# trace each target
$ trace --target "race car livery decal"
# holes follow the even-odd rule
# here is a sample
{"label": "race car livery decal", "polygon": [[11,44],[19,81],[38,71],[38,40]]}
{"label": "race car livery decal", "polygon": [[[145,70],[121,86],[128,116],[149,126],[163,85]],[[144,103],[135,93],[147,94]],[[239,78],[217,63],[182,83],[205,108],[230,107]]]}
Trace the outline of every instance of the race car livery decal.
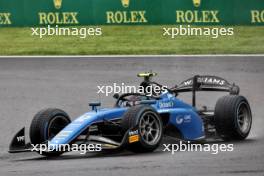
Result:
{"label": "race car livery decal", "polygon": [[132,135],[134,136],[129,136],[129,143],[133,143],[139,141],[139,135]]}
{"label": "race car livery decal", "polygon": [[191,121],[191,115],[187,114],[189,115],[180,115],[176,117],[176,123],[179,124],[186,123],[190,123]]}
{"label": "race car livery decal", "polygon": [[174,102],[173,101],[169,101],[167,102],[159,102],[159,108],[169,108],[174,107]]}
{"label": "race car livery decal", "polygon": [[[206,76],[197,76],[197,83],[203,84],[203,85],[220,86],[220,87],[222,86],[226,86],[230,85],[225,79],[215,76],[208,76],[204,75]],[[193,86],[193,78],[190,78],[186,80],[181,83],[178,87],[180,88],[185,87],[189,87]]]}
{"label": "race car livery decal", "polygon": [[128,140],[129,144],[130,143],[138,142],[139,141],[139,137],[138,133],[139,135],[139,131],[136,127],[136,130],[134,127],[134,130],[130,130],[128,134],[129,135]]}

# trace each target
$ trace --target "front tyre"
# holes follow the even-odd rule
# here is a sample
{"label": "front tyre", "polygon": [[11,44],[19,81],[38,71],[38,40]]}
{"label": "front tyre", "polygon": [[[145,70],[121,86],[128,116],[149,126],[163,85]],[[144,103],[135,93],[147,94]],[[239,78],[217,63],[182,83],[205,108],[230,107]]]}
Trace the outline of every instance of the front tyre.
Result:
{"label": "front tyre", "polygon": [[215,125],[217,133],[219,134],[222,139],[227,140],[241,140],[245,139],[248,135],[250,131],[252,122],[252,116],[250,106],[246,98],[242,96],[234,95],[230,95],[222,97],[217,101],[215,109]]}
{"label": "front tyre", "polygon": [[[40,111],[35,115],[31,123],[30,128],[30,139],[32,144],[40,144],[49,140],[50,140],[57,134],[67,125],[71,122],[71,121],[67,113],[62,110],[53,108],[49,108]],[[59,152],[54,151],[50,152],[42,152],[43,155],[48,156],[58,156],[62,154],[62,152]]]}
{"label": "front tyre", "polygon": [[[163,133],[163,127],[161,119],[158,113],[151,106],[145,105],[137,105],[139,106],[134,106],[129,109],[124,115],[123,119],[122,120],[122,126],[124,131],[129,131],[133,136],[133,131],[137,131],[136,135],[138,135],[138,140],[134,141],[130,141],[130,139],[128,140],[128,144],[127,148],[132,151],[135,152],[139,153],[146,152],[151,152],[155,150],[159,145],[162,139]],[[132,137],[129,133],[129,138]]]}

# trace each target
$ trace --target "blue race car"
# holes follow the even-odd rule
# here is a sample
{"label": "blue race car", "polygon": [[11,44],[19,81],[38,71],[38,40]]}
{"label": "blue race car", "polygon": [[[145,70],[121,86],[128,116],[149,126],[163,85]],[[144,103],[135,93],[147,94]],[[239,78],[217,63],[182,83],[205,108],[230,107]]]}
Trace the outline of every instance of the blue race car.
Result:
{"label": "blue race car", "polygon": [[[104,149],[114,149],[125,148],[134,152],[150,152],[155,150],[161,142],[163,136],[169,136],[178,139],[193,141],[200,141],[212,136],[217,136],[225,140],[242,140],[246,138],[250,132],[252,121],[251,109],[246,98],[239,95],[239,87],[234,84],[228,83],[225,79],[214,76],[201,76],[197,75],[184,81],[177,86],[170,88],[167,87],[158,93],[154,92],[150,95],[146,93],[135,93],[115,94],[116,103],[113,108],[99,108],[100,103],[90,103],[91,111],[85,113],[71,122],[70,118],[63,110],[51,108],[42,110],[35,115],[30,126],[30,137],[31,143],[25,143],[25,128],[22,128],[15,136],[11,142],[9,152],[14,153],[18,152],[31,151],[32,145],[45,144],[49,147],[61,144],[99,144]],[[201,110],[196,108],[196,91],[222,91],[230,93],[218,99],[214,109],[211,110],[204,106]],[[150,86],[159,87],[164,87],[156,82],[152,81],[152,77],[158,74],[151,72],[138,73],[138,77],[145,78],[141,84],[145,88]],[[192,92],[192,106],[177,98],[177,95],[183,92]],[[47,156],[57,156],[63,153],[55,148],[46,152],[40,154]]]}

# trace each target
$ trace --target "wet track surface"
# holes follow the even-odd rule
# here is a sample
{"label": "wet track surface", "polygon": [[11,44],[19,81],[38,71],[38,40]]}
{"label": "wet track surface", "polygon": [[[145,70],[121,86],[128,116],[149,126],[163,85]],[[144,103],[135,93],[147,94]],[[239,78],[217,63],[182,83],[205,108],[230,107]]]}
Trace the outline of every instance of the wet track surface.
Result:
{"label": "wet track surface", "polygon": [[[242,57],[172,58],[163,58],[52,58],[0,58],[0,171],[0,175],[56,175],[61,176],[74,175],[94,175],[98,176],[107,175],[156,175],[178,175],[182,176],[193,175],[264,175],[264,119],[263,114],[264,90],[264,57]],[[141,80],[135,76],[138,72],[152,70],[159,73],[155,80],[165,85],[172,86],[196,74],[207,74],[220,76],[239,85],[241,89],[241,93],[249,100],[253,115],[253,123],[252,130],[247,140],[234,143],[234,152],[221,152],[215,155],[208,152],[177,152],[173,155],[167,152],[162,152],[163,146],[151,154],[134,154],[126,151],[114,153],[102,153],[82,155],[75,153],[68,153],[56,159],[48,159],[33,153],[7,154],[9,143],[14,134],[24,125],[28,128],[34,114],[41,109],[48,107],[57,107],[65,110],[73,119],[84,112],[89,110],[88,103],[92,101],[101,101],[103,106],[111,107],[115,101],[111,96],[97,95],[97,85],[111,85],[115,82],[120,84],[124,82],[128,85],[138,85]],[[197,99],[199,107],[206,104],[213,108],[217,98],[223,95],[223,93],[200,93]],[[189,95],[182,95],[182,99],[190,100]]]}

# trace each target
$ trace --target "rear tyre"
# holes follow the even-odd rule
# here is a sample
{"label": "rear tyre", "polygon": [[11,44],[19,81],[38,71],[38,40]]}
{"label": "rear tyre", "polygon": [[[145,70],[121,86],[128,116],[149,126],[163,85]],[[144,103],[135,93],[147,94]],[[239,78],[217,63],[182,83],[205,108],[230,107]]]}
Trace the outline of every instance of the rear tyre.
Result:
{"label": "rear tyre", "polygon": [[234,95],[230,95],[222,97],[217,101],[215,109],[215,125],[217,133],[219,134],[222,139],[227,140],[241,140],[245,139],[248,135],[250,131],[252,122],[252,116],[250,106],[246,98],[242,96]]}
{"label": "rear tyre", "polygon": [[[71,122],[71,121],[67,113],[59,109],[50,108],[42,110],[35,115],[31,123],[30,130],[30,139],[32,144],[40,144],[45,142],[46,141],[50,140],[57,134],[67,125]],[[49,156],[58,156],[62,154],[64,152],[51,151],[53,152],[42,152],[42,155]]]}
{"label": "rear tyre", "polygon": [[[134,142],[131,142],[129,138],[127,148],[129,150],[137,153],[150,152],[154,151],[159,145],[162,139],[163,133],[163,127],[161,119],[158,113],[151,106],[145,105],[137,105],[139,106],[134,106],[129,109],[124,115],[123,119],[122,120],[122,127],[125,132],[129,130],[132,133],[137,130],[136,135],[138,135],[138,139]],[[131,136],[127,137],[130,138]]]}

